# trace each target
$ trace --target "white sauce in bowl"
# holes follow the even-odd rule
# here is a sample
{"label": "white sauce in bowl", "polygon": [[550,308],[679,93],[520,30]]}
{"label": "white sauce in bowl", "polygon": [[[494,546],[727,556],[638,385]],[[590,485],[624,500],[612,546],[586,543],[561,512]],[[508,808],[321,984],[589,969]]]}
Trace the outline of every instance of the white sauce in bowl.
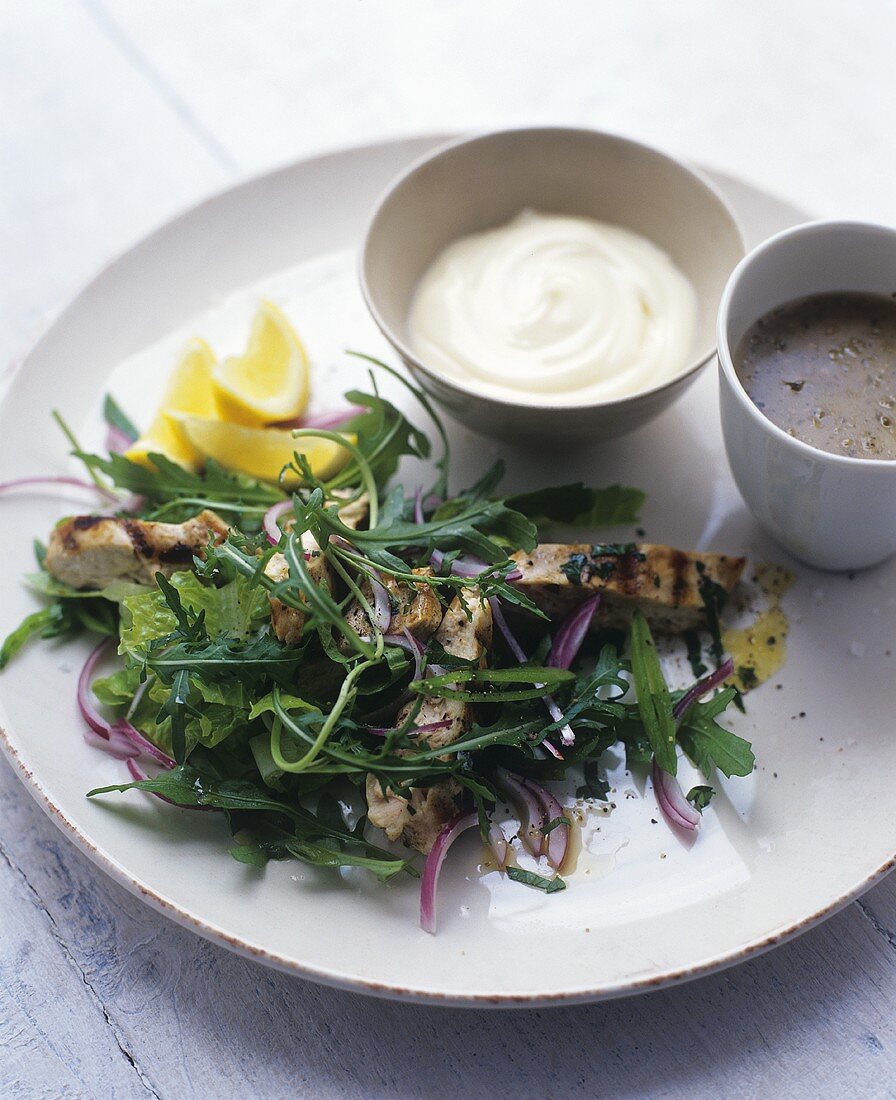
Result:
{"label": "white sauce in bowl", "polygon": [[635,232],[587,218],[524,211],[506,225],[458,239],[441,252],[419,280],[408,317],[408,337],[413,351],[424,364],[473,385],[482,392],[535,404],[588,404],[630,396],[673,378],[689,363],[697,316],[697,297],[689,281],[663,251]]}

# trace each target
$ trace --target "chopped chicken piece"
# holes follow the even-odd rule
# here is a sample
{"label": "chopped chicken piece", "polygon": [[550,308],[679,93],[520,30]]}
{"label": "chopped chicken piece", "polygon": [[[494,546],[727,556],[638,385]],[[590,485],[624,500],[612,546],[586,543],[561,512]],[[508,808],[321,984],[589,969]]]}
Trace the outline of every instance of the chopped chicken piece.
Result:
{"label": "chopped chicken piece", "polygon": [[45,561],[46,568],[57,579],[79,589],[101,588],[115,581],[125,580],[143,584],[152,584],[158,571],[169,577],[173,572],[190,569],[194,556],[201,556],[210,539],[220,540],[227,536],[228,525],[214,512],[206,510],[181,524],[154,522],[132,519],[83,515],[70,518],[60,523],[51,533]]}
{"label": "chopped chicken piece", "polygon": [[[384,574],[382,580],[390,595],[392,606],[392,616],[389,633],[401,633],[405,628],[414,637],[423,642],[427,641],[440,625],[443,615],[442,606],[433,588],[427,583],[409,584]],[[345,614],[345,621],[362,637],[369,637],[372,632],[369,618],[357,600],[352,600]],[[373,604],[373,593],[370,579],[366,578],[361,585],[361,592]],[[432,576],[432,570],[428,568],[414,569],[417,575]]]}
{"label": "chopped chicken piece", "polygon": [[[276,637],[285,644],[294,645],[300,641],[307,616],[305,612],[288,606],[272,595],[269,599],[271,610],[271,622]],[[302,546],[306,553],[311,555],[308,561],[309,572],[316,584],[324,583],[331,591],[333,586],[332,572],[326,558],[321,554],[319,545],[312,535],[306,531],[302,538]],[[366,518],[369,510],[369,498],[366,493],[339,509],[339,517],[346,526],[357,529]],[[265,575],[276,581],[285,580],[290,573],[284,556],[279,552],[270,559],[265,568]],[[288,528],[292,525],[288,522],[284,525]]]}
{"label": "chopped chicken piece", "polygon": [[493,618],[489,603],[481,601],[478,587],[462,588],[450,605],[435,636],[447,653],[464,660],[484,662],[484,658],[492,642]]}
{"label": "chopped chicken piece", "polygon": [[[269,598],[272,625],[276,638],[288,645],[296,645],[300,642],[307,615],[304,611],[288,606],[272,594]],[[307,532],[302,537],[302,545],[307,556],[306,561],[308,572],[314,583],[326,586],[328,590],[332,590],[332,570],[311,533]],[[283,553],[275,553],[265,566],[265,575],[278,582],[288,579],[289,569]]]}
{"label": "chopped chicken piece", "polygon": [[[490,606],[480,601],[478,588],[464,588],[451,603],[435,636],[446,652],[461,659],[485,664],[486,655],[492,640],[492,615]],[[431,748],[442,748],[459,739],[472,726],[473,714],[471,705],[465,701],[433,697],[424,697],[415,721],[417,726],[424,726],[447,721],[447,726],[420,735]],[[396,727],[406,720],[415,704],[412,700],[396,716]]]}
{"label": "chopped chicken piece", "polygon": [[429,788],[413,788],[409,799],[391,792],[384,793],[379,780],[376,776],[368,773],[366,781],[366,794],[368,806],[368,819],[372,825],[384,830],[390,840],[400,840],[406,845],[426,854],[430,851],[443,826],[457,814],[460,785],[452,778],[442,779]]}
{"label": "chopped chicken piece", "polygon": [[643,543],[620,548],[586,544],[542,544],[530,552],[518,552],[512,556],[523,576],[513,584],[551,618],[561,618],[584,600],[599,592],[603,600],[594,624],[602,628],[627,625],[634,610],[639,607],[654,628],[665,633],[676,633],[705,623],[704,593],[711,597],[717,585],[727,596],[734,589],[744,570],[746,559],[722,554],[681,551],[668,546]]}

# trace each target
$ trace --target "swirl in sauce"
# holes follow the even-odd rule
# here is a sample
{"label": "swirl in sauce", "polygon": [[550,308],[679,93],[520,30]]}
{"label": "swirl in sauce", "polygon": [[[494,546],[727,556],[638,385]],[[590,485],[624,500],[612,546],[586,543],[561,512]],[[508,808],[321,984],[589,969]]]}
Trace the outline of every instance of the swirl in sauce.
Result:
{"label": "swirl in sauce", "polygon": [[692,349],[697,310],[694,288],[664,252],[633,231],[587,218],[524,211],[506,225],[458,239],[439,254],[417,284],[408,319],[408,335],[412,348],[426,364],[474,385],[481,392],[532,403],[562,405],[605,401],[633,395],[674,377],[686,365]]}

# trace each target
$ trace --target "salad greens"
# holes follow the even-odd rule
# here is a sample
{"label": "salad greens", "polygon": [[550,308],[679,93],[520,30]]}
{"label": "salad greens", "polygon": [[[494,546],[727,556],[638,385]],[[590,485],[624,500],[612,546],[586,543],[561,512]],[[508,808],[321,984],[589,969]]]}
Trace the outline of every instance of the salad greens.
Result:
{"label": "salad greens", "polygon": [[[608,799],[601,755],[612,745],[623,747],[629,766],[655,763],[674,776],[679,747],[704,774],[747,775],[754,768],[751,747],[718,722],[736,693],[731,687],[673,718],[673,705],[684,693],[669,692],[646,619],[636,613],[625,648],[609,637],[586,643],[570,669],[553,667],[548,659],[554,624],[513,583],[513,552],[536,547],[539,527],[562,522],[597,526],[636,521],[644,493],[620,486],[592,490],[579,483],[507,497],[497,495],[504,469],[499,463],[469,488],[449,494],[449,459],[446,435],[424,395],[416,394],[433,420],[441,446],[435,483],[410,492],[394,478],[402,458],[433,459],[430,438],[377,392],[350,392],[346,399],[364,410],[342,426],[357,439],[342,470],[326,483],[315,477],[299,450],[302,436],[324,431],[297,432],[297,453],[277,486],[260,483],[210,462],[201,475],[152,454],[153,469],[114,453],[107,456],[74,450],[92,477],[106,488],[140,497],[131,516],[179,523],[205,507],[221,513],[231,527],[226,539],[210,542],[188,571],[156,575],[154,587],[120,582],[90,593],[71,589],[41,568],[27,582],[50,602],[24,620],[0,648],[0,668],[33,636],[48,638],[85,630],[116,639],[121,667],[91,684],[94,698],[116,716],[106,729],[132,736],[131,781],[90,791],[91,797],[140,789],[181,807],[219,811],[233,834],[232,858],[254,866],[285,858],[330,868],[363,867],[382,879],[417,872],[409,850],[400,855],[369,841],[364,784],[373,775],[385,795],[408,797],[441,781],[454,782],[486,833],[494,805],[507,801],[497,775],[507,768],[532,789],[573,772],[581,798]],[[445,609],[458,594],[521,612],[532,659],[521,661],[497,634],[486,667],[450,654],[433,639],[419,644],[378,627],[370,578],[428,587]],[[416,724],[426,699],[475,705],[475,718],[455,741],[432,746]],[[302,615],[298,643],[285,645],[271,628],[271,600]],[[550,893],[564,889],[564,880],[510,866],[511,879]],[[366,496],[368,524],[359,530],[345,523],[340,510]],[[264,531],[266,513],[286,500],[288,510],[275,545]],[[554,815],[540,827],[544,846],[571,827],[568,818]],[[132,436],[135,427],[110,399],[105,410],[112,427]],[[366,612],[370,630],[360,631],[345,618],[353,600]],[[308,546],[316,546],[334,581],[320,584]],[[708,803],[713,788],[698,785],[687,796],[699,810]],[[283,555],[289,571],[265,572],[274,555]],[[568,727],[575,741],[557,751],[558,733]],[[630,550],[603,543],[595,550],[610,555]],[[140,745],[155,747],[146,769]],[[706,591],[714,612],[718,593]]]}

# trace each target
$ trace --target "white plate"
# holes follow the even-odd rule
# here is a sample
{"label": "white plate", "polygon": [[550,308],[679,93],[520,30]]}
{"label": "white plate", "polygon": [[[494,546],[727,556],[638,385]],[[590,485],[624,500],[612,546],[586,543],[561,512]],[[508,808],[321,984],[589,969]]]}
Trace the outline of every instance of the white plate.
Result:
{"label": "white plate", "polygon": [[[139,795],[87,801],[90,786],[121,781],[123,766],[84,744],[74,702],[75,678],[89,643],[31,646],[0,678],[0,719],[10,760],[54,819],[101,868],[174,919],[240,952],[316,980],[386,996],[458,1004],[543,1004],[616,996],[684,980],[763,951],[836,910],[890,869],[896,848],[892,795],[896,766],[893,630],[896,572],[891,564],[851,580],[802,569],[784,604],[791,618],[788,661],[781,675],[750,696],[748,713],[734,723],[756,748],[758,767],[752,778],[724,784],[695,845],[687,850],[663,826],[642,781],[621,776],[615,812],[590,819],[590,851],[564,893],[548,896],[477,873],[478,843],[468,834],[453,850],[443,875],[438,936],[418,931],[414,883],[378,884],[314,872],[297,864],[273,864],[262,874],[229,860],[224,825],[214,816],[175,811]],[[109,381],[138,417],[146,413],[184,333],[201,333],[223,352],[239,347],[252,306],[262,290],[285,304],[321,367],[317,401],[330,405],[333,390],[362,373],[341,354],[346,345],[383,353],[384,347],[364,312],[354,275],[354,251],[371,201],[394,173],[437,140],[428,138],[370,146],[294,165],[215,197],[162,229],[108,268],[71,305],[20,367],[0,409],[0,479],[71,468],[48,411],[54,405],[92,442],[98,438],[98,402]],[[650,493],[642,521],[650,538],[683,546],[748,552],[754,560],[783,558],[753,524],[730,480],[718,428],[716,381],[711,368],[678,405],[649,427],[617,443],[564,455],[515,452],[453,428],[458,486],[504,452],[512,487],[576,479],[638,484]],[[5,583],[0,626],[5,631],[35,604],[16,579],[30,567],[30,546],[70,504],[34,493],[1,500],[0,568]],[[725,178],[721,178],[754,241],[800,218],[800,212]]]}

